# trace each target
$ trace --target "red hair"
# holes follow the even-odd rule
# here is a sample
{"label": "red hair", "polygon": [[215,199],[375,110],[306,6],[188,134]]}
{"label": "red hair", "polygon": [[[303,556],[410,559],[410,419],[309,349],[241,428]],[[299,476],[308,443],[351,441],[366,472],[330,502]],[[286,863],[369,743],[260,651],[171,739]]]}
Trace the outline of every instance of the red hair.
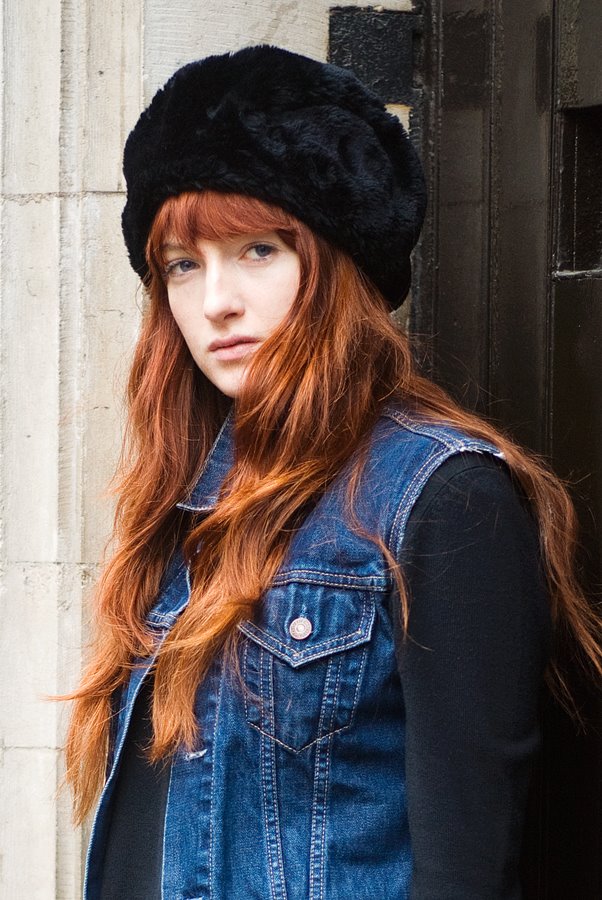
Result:
{"label": "red hair", "polygon": [[[384,300],[346,254],[334,248],[280,208],[241,195],[191,192],[166,201],[157,215],[148,242],[148,302],[128,386],[129,413],[115,523],[116,552],[105,567],[96,595],[98,630],[95,649],[77,691],[67,743],[67,777],[74,789],[76,820],[81,820],[94,802],[104,778],[113,693],[129,676],[133,657],[150,654],[154,640],[144,624],[169,558],[181,543],[191,566],[192,593],[189,603],[159,651],[154,670],[152,759],[158,759],[194,741],[197,728],[193,707],[196,689],[218,651],[235,661],[239,622],[249,617],[282,560],[293,529],[370,433],[384,402],[393,398],[421,416],[453,425],[498,446],[538,517],[554,621],[581,647],[583,658],[601,674],[600,622],[579,591],[572,572],[576,525],[573,507],[562,485],[543,465],[486,422],[459,407],[444,391],[416,371],[407,339],[392,320]],[[196,367],[168,307],[161,250],[167,236],[191,248],[199,240],[274,229],[299,252],[302,282],[290,316],[255,353],[236,404],[234,465],[216,507],[200,524],[175,506],[191,486],[226,413],[225,400]],[[558,695],[568,699],[564,676],[556,659],[549,668],[548,679]],[[397,563],[374,537],[394,571],[407,624],[408,603]],[[361,453],[352,473],[351,494],[361,472]]]}

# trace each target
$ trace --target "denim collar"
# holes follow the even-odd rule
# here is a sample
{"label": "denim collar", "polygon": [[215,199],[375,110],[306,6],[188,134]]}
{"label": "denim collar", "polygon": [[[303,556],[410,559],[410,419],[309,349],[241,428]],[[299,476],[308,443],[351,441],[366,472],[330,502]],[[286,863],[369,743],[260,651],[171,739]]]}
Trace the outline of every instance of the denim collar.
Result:
{"label": "denim collar", "polygon": [[[234,409],[231,407],[198,476],[195,485],[183,499],[175,505],[179,508],[199,512],[209,512],[215,507],[223,483],[234,462]],[[386,407],[383,411],[383,415],[392,417],[399,421],[401,413],[393,407]]]}
{"label": "denim collar", "polygon": [[234,413],[230,410],[204,463],[195,485],[186,498],[176,504],[180,508],[200,512],[208,512],[215,507],[223,483],[234,462]]}

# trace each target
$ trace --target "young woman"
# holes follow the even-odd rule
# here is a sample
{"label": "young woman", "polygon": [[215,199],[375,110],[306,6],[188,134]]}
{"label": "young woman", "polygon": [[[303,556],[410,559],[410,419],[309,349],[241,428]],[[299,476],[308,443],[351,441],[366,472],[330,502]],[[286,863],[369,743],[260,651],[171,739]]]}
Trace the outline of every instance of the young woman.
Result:
{"label": "young woman", "polygon": [[564,490],[546,469],[485,422],[462,409],[415,368],[406,339],[389,316],[409,290],[411,250],[419,232],[426,197],[420,166],[405,131],[376,97],[348,72],[272,47],[260,46],[194,63],[176,72],[141,117],[126,144],[124,168],[129,192],[122,225],[131,261],[148,289],[148,303],[129,381],[129,425],[116,520],[116,548],[99,585],[96,648],[75,698],[66,756],[79,821],[98,803],[88,855],[86,898],[249,900],[395,900],[519,898],[518,861],[529,771],[539,740],[537,709],[543,674],[561,697],[565,686],[555,646],[566,637],[596,671],[602,670],[597,623],[572,578],[575,517]]}

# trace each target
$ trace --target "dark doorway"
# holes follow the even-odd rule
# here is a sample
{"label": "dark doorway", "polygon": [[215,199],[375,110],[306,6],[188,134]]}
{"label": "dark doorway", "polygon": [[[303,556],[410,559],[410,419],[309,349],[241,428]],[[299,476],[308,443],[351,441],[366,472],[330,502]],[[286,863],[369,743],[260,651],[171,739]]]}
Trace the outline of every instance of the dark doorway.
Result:
{"label": "dark doorway", "polygon": [[[592,603],[599,602],[602,579],[602,144],[602,3],[596,0],[428,0],[422,6],[422,46],[419,69],[422,91],[419,126],[431,197],[411,325],[432,375],[469,406],[490,417],[524,444],[544,455],[570,484],[582,525],[581,569]],[[575,674],[575,695],[590,726],[586,734],[578,733],[573,722],[548,697],[544,703],[544,746],[534,780],[524,851],[524,892],[528,900],[596,900],[602,896],[602,702]]]}
{"label": "dark doorway", "polygon": [[[418,0],[410,14],[379,7],[334,7],[330,15],[330,59],[355,70],[389,102],[413,106],[413,134],[420,145],[429,183],[430,203],[415,270],[410,328],[426,370],[466,405],[489,417],[525,445],[546,458],[571,487],[582,527],[581,570],[591,603],[600,602],[602,581],[602,177],[602,1],[595,0]],[[584,735],[550,697],[543,698],[543,749],[534,777],[523,853],[523,879],[525,900],[599,900],[602,896],[602,700],[574,671],[574,694],[589,727]]]}

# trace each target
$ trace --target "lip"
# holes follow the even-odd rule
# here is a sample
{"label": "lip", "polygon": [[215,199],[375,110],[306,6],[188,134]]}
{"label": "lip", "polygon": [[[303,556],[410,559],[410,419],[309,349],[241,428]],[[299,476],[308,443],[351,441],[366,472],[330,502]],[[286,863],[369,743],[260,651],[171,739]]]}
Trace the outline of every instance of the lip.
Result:
{"label": "lip", "polygon": [[259,343],[257,339],[249,336],[239,335],[234,335],[227,338],[213,341],[208,347],[208,351],[217,359],[225,361],[240,359],[248,354],[253,347]]}

